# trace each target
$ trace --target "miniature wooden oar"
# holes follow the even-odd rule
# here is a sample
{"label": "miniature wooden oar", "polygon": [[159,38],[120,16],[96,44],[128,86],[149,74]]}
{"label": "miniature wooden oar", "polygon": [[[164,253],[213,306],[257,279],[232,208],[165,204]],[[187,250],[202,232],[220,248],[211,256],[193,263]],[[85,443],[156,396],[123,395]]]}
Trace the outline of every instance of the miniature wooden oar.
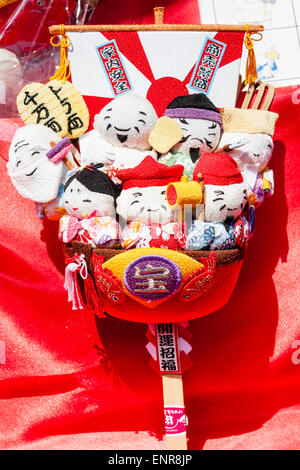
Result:
{"label": "miniature wooden oar", "polygon": [[187,450],[187,439],[186,432],[187,420],[185,412],[182,375],[185,370],[190,367],[192,363],[188,357],[191,347],[188,341],[191,336],[183,324],[171,323],[160,323],[156,325],[149,325],[149,329],[146,336],[150,340],[146,347],[152,358],[150,365],[159,372],[162,377],[164,404],[164,409],[165,431],[168,450]]}

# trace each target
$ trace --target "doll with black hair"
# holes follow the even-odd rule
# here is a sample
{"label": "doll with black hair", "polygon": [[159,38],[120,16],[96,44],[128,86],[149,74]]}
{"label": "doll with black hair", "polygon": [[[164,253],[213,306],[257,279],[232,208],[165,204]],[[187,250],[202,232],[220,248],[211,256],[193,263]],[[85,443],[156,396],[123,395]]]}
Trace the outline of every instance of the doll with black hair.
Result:
{"label": "doll with black hair", "polygon": [[65,209],[67,214],[62,217],[60,221],[59,234],[60,239],[65,243],[72,241],[74,239],[91,244],[93,246],[102,246],[109,247],[117,244],[119,239],[119,225],[116,220],[115,201],[119,194],[119,188],[101,169],[104,164],[91,164],[83,168],[78,169],[74,174],[72,174],[65,184],[63,200]]}

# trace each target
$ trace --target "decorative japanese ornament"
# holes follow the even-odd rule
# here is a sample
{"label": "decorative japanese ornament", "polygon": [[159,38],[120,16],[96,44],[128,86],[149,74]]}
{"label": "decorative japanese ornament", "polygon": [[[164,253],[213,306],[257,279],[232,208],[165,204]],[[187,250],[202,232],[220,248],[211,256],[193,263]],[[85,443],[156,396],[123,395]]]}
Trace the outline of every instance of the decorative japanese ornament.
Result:
{"label": "decorative japanese ornament", "polygon": [[[187,191],[187,179],[181,180],[183,167],[179,165],[168,166],[148,156],[138,165],[120,170],[119,176],[123,183],[123,190],[117,204],[120,221],[129,212],[131,234],[125,250],[108,247],[96,247],[85,241],[73,240],[64,244],[68,269],[66,273],[69,297],[78,308],[86,303],[99,316],[106,314],[124,320],[149,323],[147,348],[159,369],[163,381],[165,425],[168,449],[187,449],[186,431],[187,421],[184,409],[182,374],[189,365],[189,334],[186,329],[186,321],[215,312],[227,302],[237,281],[244,257],[245,225],[240,213],[248,203],[239,169],[231,156],[218,154],[219,173],[213,171],[206,155],[193,143],[188,149],[196,148],[202,166],[194,177],[192,194]],[[73,49],[71,53],[72,81],[82,92],[88,104],[91,116],[102,115],[95,122],[98,127],[111,118],[109,111],[117,103],[134,101],[134,94],[150,102],[160,118],[165,112],[167,107],[177,96],[181,99],[168,109],[182,115],[166,117],[179,120],[180,133],[166,121],[161,121],[154,133],[149,135],[147,144],[160,152],[164,143],[163,132],[166,132],[166,150],[173,141],[175,146],[189,141],[189,133],[183,129],[184,120],[194,119],[182,114],[182,109],[193,111],[206,127],[204,136],[199,136],[212,151],[217,147],[222,130],[221,115],[216,107],[235,106],[242,44],[245,31],[249,34],[264,28],[257,26],[214,26],[209,28],[209,35],[205,33],[205,25],[163,26],[162,21],[163,9],[156,9],[157,25],[92,26],[97,34],[91,35],[79,32],[88,30],[83,26],[52,27],[51,33],[62,35],[61,52],[61,66],[49,90],[67,116],[68,108],[63,86],[58,92],[56,79],[61,82],[68,76],[67,43],[64,32],[71,31]],[[202,223],[227,223],[228,216],[239,217],[233,229],[238,247],[222,250],[197,250],[185,251],[185,234],[175,228],[175,214],[182,218],[182,206],[189,197],[193,218],[198,205],[202,207],[201,218],[205,213],[207,220]],[[121,127],[115,119],[107,123],[105,129],[122,144],[129,143],[132,133],[141,134],[142,125],[148,122],[142,115],[148,111],[140,108],[138,125],[134,122],[127,127],[121,121],[126,118],[126,113],[120,117]],[[211,198],[207,189],[210,183],[224,200],[224,204]],[[248,70],[248,75],[253,72],[254,56],[251,48]],[[77,221],[72,219],[68,228],[72,233],[77,227]],[[152,223],[148,224],[146,212],[153,215]],[[170,242],[171,234],[178,244],[173,247]],[[139,247],[135,237],[142,230]],[[170,61],[170,49],[177,56]],[[79,194],[83,188],[74,185]],[[215,162],[215,153],[208,156]],[[171,202],[170,207],[167,202],[168,194]],[[89,221],[89,216],[79,222]],[[128,202],[124,202],[127,190]],[[76,204],[72,210],[80,210]],[[193,34],[182,32],[192,30]]]}
{"label": "decorative japanese ornament", "polygon": [[[52,36],[50,42],[54,47],[61,47],[59,68],[47,84],[33,83],[26,85],[20,92],[17,98],[17,107],[21,117],[25,124],[41,124],[49,127],[56,132],[62,137],[67,136],[71,139],[77,138],[87,130],[89,123],[89,112],[84,100],[80,93],[71,82],[67,81],[70,76],[70,65],[68,57],[68,49],[71,45],[70,38],[64,33],[64,25],[60,25],[59,35]],[[62,38],[57,42],[56,41],[59,36]]]}

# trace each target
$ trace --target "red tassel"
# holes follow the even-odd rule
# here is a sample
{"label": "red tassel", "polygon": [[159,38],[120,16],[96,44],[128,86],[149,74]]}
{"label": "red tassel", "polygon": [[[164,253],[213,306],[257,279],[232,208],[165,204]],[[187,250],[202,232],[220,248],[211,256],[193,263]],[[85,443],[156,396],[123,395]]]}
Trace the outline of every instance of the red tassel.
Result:
{"label": "red tassel", "polygon": [[84,281],[84,290],[86,303],[86,307],[90,310],[94,311],[95,313],[99,313],[100,301],[94,282],[91,276],[89,274],[86,279]]}

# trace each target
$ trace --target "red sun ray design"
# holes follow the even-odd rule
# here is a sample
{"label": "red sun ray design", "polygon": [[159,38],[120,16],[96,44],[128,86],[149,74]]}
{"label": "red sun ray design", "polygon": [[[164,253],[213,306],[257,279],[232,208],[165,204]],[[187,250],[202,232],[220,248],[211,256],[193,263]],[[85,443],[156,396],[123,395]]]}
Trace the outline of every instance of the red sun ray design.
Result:
{"label": "red sun ray design", "polygon": [[175,97],[189,94],[188,90],[184,83],[178,79],[173,77],[162,77],[154,82],[149,88],[147,94],[147,99],[151,102],[155,109],[158,117],[161,117],[164,113],[168,105]]}
{"label": "red sun ray design", "polygon": [[135,65],[142,74],[152,83],[156,80],[154,76],[148,60],[137,32],[131,32],[127,33],[121,32],[104,32],[102,33],[109,41],[115,39],[117,43],[119,50],[131,63]]}
{"label": "red sun ray design", "polygon": [[89,128],[88,128],[87,132],[93,130],[94,119],[95,115],[99,113],[103,107],[107,105],[113,98],[102,97],[92,96],[83,95],[83,97],[88,108],[90,116]]}
{"label": "red sun ray design", "polygon": [[[155,79],[151,66],[151,59],[148,58],[143,46],[138,32],[127,32],[119,31],[117,32],[102,32],[102,34],[108,41],[115,40],[120,52],[130,63],[134,65],[137,69],[151,84],[146,93],[146,97],[153,105],[159,117],[163,115],[167,106],[175,97],[189,94],[187,86],[191,79],[196,64],[195,62],[183,80],[179,79],[174,76],[166,76]],[[217,32],[217,33],[207,35],[227,45],[219,67],[221,68],[241,58],[244,32]],[[113,99],[108,97],[84,96],[86,102],[90,112],[90,125],[89,130],[93,129],[94,116],[108,103]]]}
{"label": "red sun ray design", "polygon": [[228,45],[225,50],[220,66],[222,67],[233,61],[240,59],[242,54],[244,32],[218,32],[213,38]]}
{"label": "red sun ray design", "polygon": [[163,115],[168,104],[177,96],[188,94],[188,91],[184,83],[174,77],[163,77],[156,80],[153,73],[147,57],[142,45],[141,41],[137,32],[123,33],[125,32],[105,32],[103,34],[109,41],[115,39],[120,51],[130,62],[134,64],[137,68],[151,83],[147,93],[147,98],[153,105],[159,117]]}

